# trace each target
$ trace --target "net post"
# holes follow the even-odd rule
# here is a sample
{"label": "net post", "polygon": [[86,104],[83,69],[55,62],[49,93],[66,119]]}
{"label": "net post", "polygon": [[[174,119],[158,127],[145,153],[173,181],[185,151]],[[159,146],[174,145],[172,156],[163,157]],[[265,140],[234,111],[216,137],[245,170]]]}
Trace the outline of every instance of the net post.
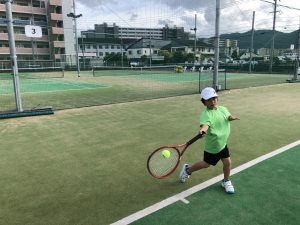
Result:
{"label": "net post", "polygon": [[224,89],[227,90],[227,72],[225,68],[224,70],[225,76]]}
{"label": "net post", "polygon": [[199,88],[198,86],[199,91],[198,89],[200,95],[201,91],[201,70],[199,70],[198,84]]}

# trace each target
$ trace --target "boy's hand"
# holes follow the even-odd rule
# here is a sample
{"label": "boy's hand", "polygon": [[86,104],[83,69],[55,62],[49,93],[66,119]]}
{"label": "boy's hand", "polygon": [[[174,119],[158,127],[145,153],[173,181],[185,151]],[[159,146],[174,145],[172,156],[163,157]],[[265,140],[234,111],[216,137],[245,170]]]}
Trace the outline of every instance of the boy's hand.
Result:
{"label": "boy's hand", "polygon": [[237,120],[241,120],[239,118],[234,116],[230,115],[228,118],[229,121]]}
{"label": "boy's hand", "polygon": [[202,134],[206,134],[209,127],[209,126],[205,124],[206,125],[201,125],[200,128],[199,133]]}

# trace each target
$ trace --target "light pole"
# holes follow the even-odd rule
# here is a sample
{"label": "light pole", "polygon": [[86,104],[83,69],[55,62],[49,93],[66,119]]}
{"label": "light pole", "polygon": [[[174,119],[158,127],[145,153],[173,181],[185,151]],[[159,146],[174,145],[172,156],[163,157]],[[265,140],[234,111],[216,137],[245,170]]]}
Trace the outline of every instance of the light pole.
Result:
{"label": "light pole", "polygon": [[274,54],[274,50],[275,34],[275,28],[276,20],[276,16],[277,10],[276,12],[277,4],[277,0],[273,0],[275,1],[274,6],[273,24],[272,37],[271,49],[270,54],[270,58],[269,73],[272,73],[273,63]]}
{"label": "light pole", "polygon": [[76,57],[77,73],[78,77],[80,77],[80,68],[78,52],[79,51],[78,46],[77,28],[77,18],[81,17],[82,15],[83,14],[76,15],[75,10],[75,0],[73,0],[73,12],[67,14],[67,16],[73,18],[75,26],[75,30],[76,52]]}
{"label": "light pole", "polygon": [[214,46],[215,52],[214,63],[213,80],[213,88],[217,89],[215,90],[217,91],[219,90],[218,79],[219,58],[219,44],[220,38],[219,33],[220,15],[220,0],[216,0],[216,14],[215,31],[215,39]]}
{"label": "light pole", "polygon": [[195,67],[196,57],[196,39],[197,25],[196,27],[197,23],[197,14],[195,14],[195,27],[190,29],[190,30],[194,30],[195,34],[194,41],[194,63],[193,63]]}
{"label": "light pole", "polygon": [[17,110],[19,112],[23,112],[20,89],[18,71],[17,56],[15,44],[14,32],[13,23],[12,8],[11,4],[12,2],[11,0],[7,0],[5,1],[4,1],[6,8],[7,27],[8,33],[9,43],[10,53],[11,63],[13,75],[13,83],[14,87],[15,99]]}

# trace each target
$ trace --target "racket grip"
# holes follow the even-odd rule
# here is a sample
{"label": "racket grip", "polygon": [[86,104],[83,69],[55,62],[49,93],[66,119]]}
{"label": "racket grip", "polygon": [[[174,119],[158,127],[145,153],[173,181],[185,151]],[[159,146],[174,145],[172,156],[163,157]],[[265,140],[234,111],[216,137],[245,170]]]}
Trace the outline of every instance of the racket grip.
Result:
{"label": "racket grip", "polygon": [[187,146],[191,145],[192,144],[205,135],[205,133],[198,133],[197,135],[187,142]]}

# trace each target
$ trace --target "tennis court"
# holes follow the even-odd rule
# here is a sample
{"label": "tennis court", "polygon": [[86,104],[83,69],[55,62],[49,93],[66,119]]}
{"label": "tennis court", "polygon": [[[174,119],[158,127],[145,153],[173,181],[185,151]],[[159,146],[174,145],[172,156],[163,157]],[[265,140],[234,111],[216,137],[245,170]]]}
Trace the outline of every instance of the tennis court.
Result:
{"label": "tennis court", "polygon": [[[187,140],[197,132],[199,114],[204,109],[197,94],[151,100],[84,108],[73,110],[57,110],[54,115],[29,118],[19,118],[0,121],[1,125],[0,178],[1,189],[0,200],[1,204],[0,219],[4,225],[24,224],[37,225],[43,224],[52,225],[62,224],[71,225],[77,224],[102,225],[110,224],[155,204],[192,188],[219,175],[222,170],[221,165],[193,174],[192,178],[184,184],[178,182],[179,169],[167,179],[157,180],[148,174],[146,164],[148,156],[156,147],[166,144],[177,144]],[[232,155],[234,169],[254,159],[300,139],[299,127],[300,105],[298,100],[300,88],[299,84],[282,84],[220,92],[220,104],[228,107],[230,111],[242,119],[232,125],[232,131],[229,143]],[[299,185],[297,160],[300,156],[296,154],[290,158],[282,158],[281,167],[269,167],[270,175],[264,171],[262,180],[259,171],[250,172],[254,168],[266,164],[268,160],[231,177],[236,189],[236,195],[227,196],[217,183],[199,192],[184,197],[190,204],[179,201],[149,216],[158,216],[154,221],[161,220],[160,215],[167,218],[163,213],[174,215],[170,209],[180,206],[184,210],[176,212],[179,223],[187,209],[196,210],[186,217],[187,225],[193,218],[200,223],[209,217],[219,218],[215,211],[224,210],[219,204],[228,202],[227,208],[235,217],[239,217],[240,211],[234,207],[244,207],[250,218],[257,212],[248,208],[255,203],[264,206],[261,200],[277,193],[285,198],[283,204],[284,210],[291,211],[288,215],[277,213],[284,220],[292,214],[290,203],[299,211],[297,200]],[[115,97],[118,90],[113,87],[81,91],[64,91],[53,93],[26,94],[22,100],[27,104],[39,104],[35,97],[54,103],[58,99],[71,108],[89,103],[93,99],[96,105],[106,92],[111,92],[111,98]],[[181,163],[192,163],[203,155],[203,142],[199,141],[191,146]],[[94,80],[104,84],[112,85],[99,78],[88,77],[84,80],[73,76],[73,80],[90,83]],[[290,181],[285,177],[297,169],[297,175],[290,177],[295,182],[290,190]],[[286,189],[287,193],[276,191],[278,185]],[[279,179],[274,183],[268,180],[271,175]],[[148,216],[135,222],[137,223],[148,222]],[[277,205],[271,207],[265,203],[266,207],[262,210],[276,209]],[[273,158],[284,156],[290,150]],[[53,95],[53,101],[48,95]],[[209,214],[204,218],[203,213]],[[290,169],[287,174],[286,168]],[[285,186],[280,185],[283,181]]]}
{"label": "tennis court", "polygon": [[224,225],[229,224],[296,224],[300,224],[300,220],[298,213],[300,210],[300,166],[298,161],[300,157],[300,140],[299,140],[249,162],[236,168],[232,172],[232,180],[236,187],[236,194],[232,195],[226,194],[222,189],[219,182],[222,178],[222,175],[218,176],[178,194],[149,207],[119,221],[113,224],[131,224],[140,225],[187,224],[191,225],[206,224],[220,224]]}
{"label": "tennis court", "polygon": [[[20,79],[20,89],[21,93],[29,93],[48,92],[65,91],[74,90],[78,90],[95,89],[107,87],[109,87],[105,85],[92,83],[78,82],[65,80],[62,78],[54,79]],[[12,80],[1,80],[0,85],[0,93],[1,95],[6,94],[12,94],[13,92]]]}

